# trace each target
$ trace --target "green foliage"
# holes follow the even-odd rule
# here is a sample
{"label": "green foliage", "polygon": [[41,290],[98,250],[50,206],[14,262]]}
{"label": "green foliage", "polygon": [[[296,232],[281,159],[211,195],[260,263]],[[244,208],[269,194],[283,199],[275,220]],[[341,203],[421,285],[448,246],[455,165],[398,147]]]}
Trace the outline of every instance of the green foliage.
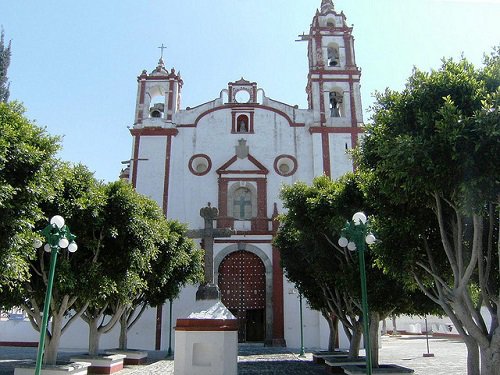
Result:
{"label": "green foliage", "polygon": [[4,41],[4,32],[3,27],[0,34],[0,102],[7,102],[9,97],[9,88],[10,84],[8,83],[7,72],[8,68],[10,64],[11,52],[11,40],[6,48],[5,46]]}
{"label": "green foliage", "polygon": [[[297,285],[300,292],[305,295],[313,308],[323,311],[328,311],[338,316],[353,308],[352,314],[359,315],[359,308],[346,305],[351,301],[355,307],[360,305],[360,278],[357,254],[341,248],[337,244],[340,232],[354,212],[363,211],[369,214],[374,213],[361,188],[362,179],[359,174],[347,174],[335,182],[324,176],[316,178],[311,186],[301,183],[284,187],[281,194],[287,213],[280,216],[281,226],[274,243],[280,250],[282,262],[286,276]],[[417,311],[412,302],[415,298],[422,299],[420,294],[414,291],[407,291],[390,275],[386,274],[377,266],[378,261],[372,252],[367,252],[366,257],[366,267],[370,309],[378,312],[383,316],[395,311],[399,313]],[[342,296],[341,304],[332,309],[332,297],[325,289]],[[430,308],[428,304],[420,306],[419,312],[428,312]]]}
{"label": "green foliage", "polygon": [[[373,248],[380,266],[410,288],[420,287],[448,315],[460,333],[481,350],[498,351],[498,319],[497,315],[500,278],[498,252],[500,177],[500,46],[484,59],[485,67],[476,68],[464,58],[458,61],[444,60],[438,70],[427,73],[415,69],[402,93],[389,90],[377,94],[377,102],[373,108],[373,124],[366,127],[367,133],[355,155],[356,162],[364,178],[363,188],[376,214],[375,225],[382,241]],[[484,306],[492,316],[492,324],[488,325],[480,311]],[[477,363],[469,363],[469,368],[478,367]]]}
{"label": "green foliage", "polygon": [[29,121],[24,115],[24,109],[19,103],[0,103],[0,292],[6,289],[13,289],[18,282],[25,280],[29,277],[29,264],[27,260],[35,255],[31,245],[33,239],[32,232],[35,221],[41,217],[42,213],[39,207],[39,203],[43,197],[51,194],[53,159],[54,155],[59,148],[59,139],[48,135],[44,129]]}

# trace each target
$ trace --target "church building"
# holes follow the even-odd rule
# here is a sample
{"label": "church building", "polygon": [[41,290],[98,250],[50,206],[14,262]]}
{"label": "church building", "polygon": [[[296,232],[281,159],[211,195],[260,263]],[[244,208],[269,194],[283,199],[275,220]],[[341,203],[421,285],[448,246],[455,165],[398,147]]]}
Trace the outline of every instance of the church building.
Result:
{"label": "church building", "polygon": [[[220,93],[206,93],[215,99],[191,108],[181,108],[181,94],[185,77],[166,65],[162,58],[151,72],[145,70],[139,75],[134,123],[130,131],[133,139],[130,163],[122,175],[141,193],[151,197],[159,203],[168,219],[174,219],[187,224],[192,233],[206,226],[199,210],[209,206],[218,208],[218,216],[213,222],[213,280],[219,286],[222,302],[239,320],[239,342],[261,342],[267,345],[285,345],[296,348],[300,346],[299,297],[293,285],[282,274],[279,250],[271,244],[279,225],[274,218],[284,210],[279,197],[281,185],[301,181],[309,183],[317,176],[324,175],[336,178],[354,169],[347,151],[356,145],[363,123],[360,90],[360,69],[356,66],[352,28],[348,26],[344,13],[335,11],[332,0],[323,0],[312,20],[309,33],[300,35],[300,39],[307,42],[308,72],[295,79],[304,79],[308,108],[299,108],[268,97],[264,93],[265,83],[252,82],[251,77],[235,77],[234,81],[222,84]],[[150,343],[154,332],[157,349],[166,349],[169,335],[169,303],[162,308],[151,309],[130,333],[130,342],[134,343],[134,329],[150,332]],[[328,325],[319,312],[310,310],[304,302],[304,335],[306,347],[326,347],[328,343]],[[187,286],[173,303],[173,322],[184,314],[188,314],[195,301],[196,286]],[[204,240],[193,235],[194,240],[202,247],[207,245]]]}

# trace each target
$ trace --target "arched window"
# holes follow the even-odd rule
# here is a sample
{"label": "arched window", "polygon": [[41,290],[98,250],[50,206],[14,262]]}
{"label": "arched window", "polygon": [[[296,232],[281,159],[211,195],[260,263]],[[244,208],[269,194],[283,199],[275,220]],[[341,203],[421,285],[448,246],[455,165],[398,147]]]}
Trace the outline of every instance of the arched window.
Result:
{"label": "arched window", "polygon": [[344,116],[343,103],[343,95],[336,91],[334,91],[329,93],[330,115],[332,117],[342,117]]}
{"label": "arched window", "polygon": [[327,54],[328,60],[327,62],[329,67],[335,67],[340,66],[340,62],[338,46],[332,44],[328,46],[327,50]]}
{"label": "arched window", "polygon": [[249,130],[249,124],[248,117],[245,115],[241,115],[237,117],[237,132],[240,133],[247,133]]}
{"label": "arched window", "polygon": [[251,219],[252,215],[252,194],[249,188],[244,187],[240,187],[234,191],[233,196],[233,217],[238,220],[247,220]]}

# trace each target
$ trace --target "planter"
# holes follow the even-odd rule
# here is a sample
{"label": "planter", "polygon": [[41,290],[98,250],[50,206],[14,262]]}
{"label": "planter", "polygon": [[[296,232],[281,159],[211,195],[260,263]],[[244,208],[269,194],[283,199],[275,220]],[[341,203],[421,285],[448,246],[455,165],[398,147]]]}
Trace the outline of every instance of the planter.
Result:
{"label": "planter", "polygon": [[333,351],[324,351],[314,352],[313,355],[313,362],[319,364],[324,364],[325,360],[333,358],[339,356],[347,356],[348,352],[349,351],[341,350],[337,350]]}
{"label": "planter", "polygon": [[[42,375],[86,375],[90,362],[63,362],[56,365],[42,365],[41,372]],[[35,371],[36,365],[33,361],[33,363],[23,364],[16,366],[14,370],[14,375],[33,375]]]}
{"label": "planter", "polygon": [[110,355],[117,354],[125,355],[124,361],[124,365],[140,365],[145,363],[149,354],[145,351],[129,349],[119,350],[121,349],[113,349],[111,350],[106,350],[105,353]]}
{"label": "planter", "polygon": [[[412,374],[415,370],[404,367],[398,365],[390,364],[383,364],[376,368],[373,368],[372,371],[373,374],[382,374],[401,375]],[[348,365],[342,367],[345,374],[352,375],[361,375],[366,374],[366,365]]]}
{"label": "planter", "polygon": [[344,374],[343,366],[354,365],[360,365],[365,366],[366,361],[365,357],[350,358],[346,355],[344,356],[336,356],[332,358],[325,359],[325,366],[327,373],[340,374]]}
{"label": "planter", "polygon": [[82,361],[87,362],[91,364],[88,369],[88,372],[94,374],[110,374],[115,373],[123,369],[125,355],[121,354],[114,354],[110,355],[102,355],[98,356],[82,355],[77,356],[70,359],[72,361]]}

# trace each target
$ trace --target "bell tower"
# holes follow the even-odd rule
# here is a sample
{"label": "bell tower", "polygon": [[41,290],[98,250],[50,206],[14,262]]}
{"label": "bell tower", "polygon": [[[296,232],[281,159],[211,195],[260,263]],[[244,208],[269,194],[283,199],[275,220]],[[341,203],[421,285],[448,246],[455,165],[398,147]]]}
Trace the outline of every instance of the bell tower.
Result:
{"label": "bell tower", "polygon": [[[354,49],[354,39],[352,33],[353,28],[348,26],[343,12],[337,13],[332,0],[322,0],[320,9],[315,12],[308,34],[299,35],[301,41],[308,41],[308,51],[309,71],[306,89],[309,110],[313,111],[313,123],[311,129],[311,133],[321,134],[321,153],[323,157],[322,168],[315,168],[315,174],[324,174],[334,177],[338,177],[352,167],[352,163],[346,159],[339,156],[355,145],[363,123],[360,89],[360,81],[361,71],[356,65]],[[351,166],[339,165],[348,161]]]}
{"label": "bell tower", "polygon": [[165,67],[163,58],[160,58],[157,66],[149,75],[145,69],[138,78],[138,88],[136,104],[135,125],[151,126],[160,127],[172,122],[174,114],[180,109],[180,99],[183,82],[180,76],[180,72],[178,73],[172,68],[169,72]]}

